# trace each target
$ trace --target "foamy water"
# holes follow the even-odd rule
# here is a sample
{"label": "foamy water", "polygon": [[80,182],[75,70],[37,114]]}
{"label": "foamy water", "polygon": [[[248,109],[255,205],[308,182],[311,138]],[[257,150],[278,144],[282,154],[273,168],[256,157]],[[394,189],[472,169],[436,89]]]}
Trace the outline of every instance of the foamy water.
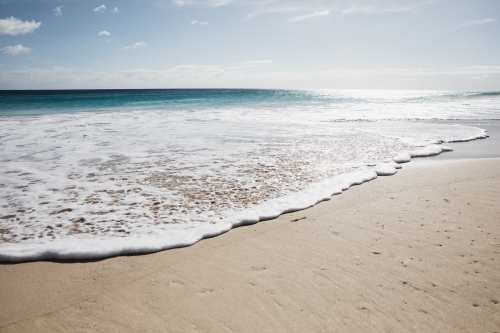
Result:
{"label": "foamy water", "polygon": [[[240,91],[236,96],[230,91],[195,92],[150,104],[142,102],[140,93],[127,102],[120,102],[120,92],[112,96],[113,106],[107,98],[96,104],[93,98],[101,98],[97,91],[92,98],[76,95],[79,107],[74,107],[71,97],[60,104],[69,111],[65,112],[52,97],[45,105],[40,97],[22,109],[22,100],[4,102],[4,116],[0,116],[0,260],[17,261],[54,258],[65,259],[97,258],[120,254],[149,252],[191,244],[205,237],[219,234],[233,227],[275,217],[285,212],[309,207],[350,187],[383,175],[394,174],[400,163],[408,162],[412,157],[434,155],[449,149],[441,143],[476,139],[487,135],[484,129],[445,122],[420,122],[416,119],[499,119],[499,94],[477,94],[398,92],[294,92],[291,96],[274,93],[255,96],[255,92]],[[85,99],[89,104],[102,111],[87,111]],[[41,105],[39,111],[31,105]]]}

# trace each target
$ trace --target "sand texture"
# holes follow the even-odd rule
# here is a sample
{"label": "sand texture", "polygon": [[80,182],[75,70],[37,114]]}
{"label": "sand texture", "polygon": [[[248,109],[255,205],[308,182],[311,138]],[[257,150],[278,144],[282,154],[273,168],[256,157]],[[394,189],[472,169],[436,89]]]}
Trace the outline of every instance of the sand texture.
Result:
{"label": "sand texture", "polygon": [[236,229],[218,237],[201,241],[193,246],[148,255],[112,258],[105,260],[72,263],[40,262],[0,265],[0,332],[492,332],[500,332],[500,159],[441,161],[428,159],[407,164],[393,177],[383,177],[349,190],[308,210],[285,215],[274,220]]}

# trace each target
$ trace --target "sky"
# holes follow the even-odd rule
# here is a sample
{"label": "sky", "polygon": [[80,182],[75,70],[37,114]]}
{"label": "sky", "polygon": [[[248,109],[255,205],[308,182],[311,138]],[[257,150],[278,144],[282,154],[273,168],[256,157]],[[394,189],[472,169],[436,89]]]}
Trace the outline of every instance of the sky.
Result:
{"label": "sky", "polygon": [[500,90],[500,0],[312,0],[306,1],[286,0],[0,0],[0,89],[95,89],[128,88],[257,88],[314,89],[375,89],[476,90]]}

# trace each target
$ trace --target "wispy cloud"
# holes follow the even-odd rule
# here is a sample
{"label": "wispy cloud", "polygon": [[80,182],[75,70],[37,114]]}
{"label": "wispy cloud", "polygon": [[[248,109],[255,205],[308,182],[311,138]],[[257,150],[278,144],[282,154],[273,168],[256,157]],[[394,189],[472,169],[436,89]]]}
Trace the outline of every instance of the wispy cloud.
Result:
{"label": "wispy cloud", "polygon": [[25,47],[20,44],[19,45],[13,46],[8,46],[1,49],[0,50],[4,53],[10,56],[15,56],[20,54],[29,53],[32,49],[28,47]]}
{"label": "wispy cloud", "polygon": [[33,89],[48,88],[52,89],[75,88],[152,88],[201,87],[214,88],[224,86],[247,88],[282,88],[299,89],[308,88],[349,89],[353,88],[374,89],[430,89],[475,90],[494,90],[500,81],[500,66],[481,66],[440,70],[430,68],[412,69],[386,69],[374,70],[352,69],[315,71],[311,72],[295,71],[278,71],[268,72],[236,70],[230,67],[216,66],[181,65],[167,70],[158,71],[143,69],[126,70],[115,72],[83,72],[69,68],[55,67],[51,69],[23,69],[7,71],[0,71],[0,89]]}
{"label": "wispy cloud", "polygon": [[115,9],[110,10],[110,12],[114,13],[118,13],[119,11],[118,7],[113,8]]}
{"label": "wispy cloud", "polygon": [[384,12],[389,13],[393,13],[408,12],[415,11],[415,8],[411,7],[395,7],[391,8],[388,8],[381,11]]}
{"label": "wispy cloud", "polygon": [[234,2],[234,0],[173,0],[173,3],[178,6],[202,5],[207,6],[214,7],[218,7],[227,5]]}
{"label": "wispy cloud", "polygon": [[267,8],[258,10],[247,15],[246,20],[250,20],[252,18],[256,16],[267,14],[282,13],[287,13],[299,11],[303,9],[303,8],[299,6],[295,6],[285,5],[284,6],[280,6],[271,8]]}
{"label": "wispy cloud", "polygon": [[0,19],[0,34],[5,35],[15,35],[31,33],[35,31],[35,30],[41,26],[41,22],[29,21],[23,21],[12,16],[10,18]]}
{"label": "wispy cloud", "polygon": [[104,30],[104,31],[99,32],[98,35],[99,36],[110,36],[110,33],[108,31]]}
{"label": "wispy cloud", "polygon": [[489,24],[497,22],[497,20],[492,18],[487,18],[489,19],[476,20],[472,20],[464,22],[456,26],[457,28],[462,27],[475,26],[479,26],[487,24]]}
{"label": "wispy cloud", "polygon": [[127,46],[123,49],[129,50],[127,49],[134,49],[134,50],[142,47],[146,47],[147,45],[146,43],[142,42],[138,42],[136,43],[131,46]]}
{"label": "wispy cloud", "polygon": [[173,0],[173,3],[179,6],[192,5],[193,3],[193,1],[191,0]]}
{"label": "wispy cloud", "polygon": [[102,5],[97,7],[92,10],[95,12],[102,12],[107,10],[105,9],[107,9],[105,5],[104,4]]}
{"label": "wispy cloud", "polygon": [[217,7],[227,5],[233,2],[233,0],[209,0],[208,3],[209,5],[213,7]]}
{"label": "wispy cloud", "polygon": [[267,64],[272,63],[275,61],[273,60],[259,60],[255,61],[250,61],[237,63],[237,64],[242,65],[250,65]]}
{"label": "wispy cloud", "polygon": [[260,65],[264,65],[274,63],[274,60],[256,60],[254,61],[249,61],[241,62],[234,64],[237,66],[232,66],[225,69],[227,70],[238,70],[242,69],[255,67]]}
{"label": "wispy cloud", "polygon": [[205,21],[201,21],[193,20],[191,23],[191,25],[209,25],[209,23]]}
{"label": "wispy cloud", "polygon": [[406,12],[413,11],[416,9],[413,7],[398,7],[380,8],[372,4],[370,5],[359,5],[355,4],[350,7],[340,10],[340,15],[343,16],[356,14],[385,13],[391,13]]}
{"label": "wispy cloud", "polygon": [[344,9],[340,11],[340,15],[348,15],[360,13],[372,13],[376,12],[375,6],[373,5],[352,5],[351,7],[347,8]]}
{"label": "wispy cloud", "polygon": [[54,14],[57,16],[62,16],[63,14],[62,8],[64,8],[64,6],[59,6],[54,9]]}
{"label": "wispy cloud", "polygon": [[317,11],[313,13],[309,14],[301,15],[292,17],[286,21],[289,23],[293,23],[306,20],[323,16],[326,16],[330,14],[330,11],[328,10],[320,10],[322,11]]}

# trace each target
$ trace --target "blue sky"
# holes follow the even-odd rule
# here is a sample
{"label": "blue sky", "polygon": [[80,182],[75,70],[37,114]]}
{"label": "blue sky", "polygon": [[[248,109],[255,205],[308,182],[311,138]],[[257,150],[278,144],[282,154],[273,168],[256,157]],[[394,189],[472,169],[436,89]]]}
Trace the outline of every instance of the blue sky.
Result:
{"label": "blue sky", "polygon": [[99,0],[0,0],[0,89],[121,88],[314,88],[500,90],[500,0],[441,0],[427,1],[389,0],[316,0],[304,1],[282,0]]}

